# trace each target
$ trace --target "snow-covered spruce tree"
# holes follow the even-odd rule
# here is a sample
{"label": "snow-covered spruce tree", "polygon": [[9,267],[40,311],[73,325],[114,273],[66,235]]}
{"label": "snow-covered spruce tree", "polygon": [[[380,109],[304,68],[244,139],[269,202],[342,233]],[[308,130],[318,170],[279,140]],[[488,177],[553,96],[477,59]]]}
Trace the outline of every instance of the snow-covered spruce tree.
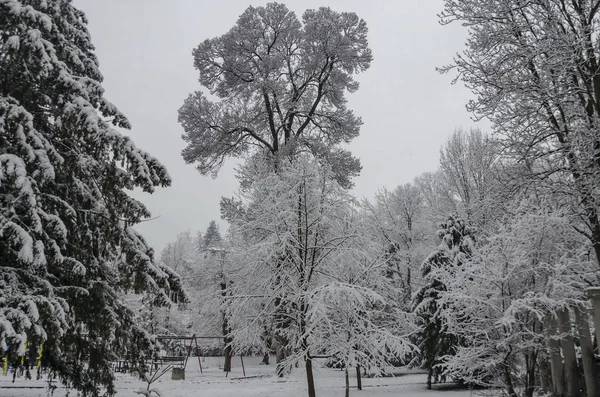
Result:
{"label": "snow-covered spruce tree", "polygon": [[427,388],[431,387],[432,377],[436,382],[443,373],[444,356],[453,354],[460,341],[455,335],[447,332],[447,327],[443,313],[446,308],[440,304],[440,293],[446,290],[445,282],[438,277],[437,269],[444,268],[451,275],[460,265],[473,254],[474,246],[474,229],[466,224],[464,220],[450,215],[441,225],[438,236],[441,240],[439,247],[427,257],[421,267],[421,275],[423,279],[423,284],[413,298],[413,311],[417,316],[417,321],[420,329],[415,335],[415,342],[421,351],[416,358],[415,364],[428,371]]}
{"label": "snow-covered spruce tree", "polygon": [[[232,222],[230,229],[238,244],[233,255],[237,257],[236,279],[231,298],[235,303],[230,306],[233,332],[237,347],[262,345],[264,324],[274,324],[275,337],[285,339],[288,352],[286,359],[278,365],[280,369],[291,369],[295,363],[304,362],[306,368],[309,397],[316,396],[312,369],[315,357],[326,356],[330,358],[337,355],[347,365],[367,365],[386,362],[382,354],[400,355],[408,350],[408,344],[399,331],[401,325],[398,308],[386,299],[388,291],[374,291],[383,281],[378,277],[385,277],[384,250],[364,250],[368,253],[377,252],[372,257],[361,251],[362,246],[354,226],[350,227],[353,211],[353,198],[333,178],[331,171],[309,155],[302,155],[293,161],[283,160],[277,172],[264,159],[256,158],[243,169],[246,174],[255,176],[254,182],[243,191],[238,213],[245,214]],[[365,335],[373,336],[372,340],[366,340]],[[371,333],[360,334],[366,330]]]}
{"label": "snow-covered spruce tree", "polygon": [[130,128],[129,122],[103,95],[102,78],[86,26],[86,17],[67,0],[0,0],[0,351],[9,348],[23,355],[26,342],[32,352],[44,345],[44,363],[68,386],[78,389],[86,396],[98,396],[104,388],[108,396],[115,393],[109,361],[121,354],[137,364],[151,347],[151,336],[133,322],[134,313],[126,308],[119,295],[122,291],[151,292],[159,305],[183,296],[175,272],[154,264],[152,250],[132,226],[150,214],[143,204],[127,195],[127,190],[138,187],[147,192],[171,183],[166,170],[156,159],[136,148],[131,140],[117,131],[115,127]]}
{"label": "snow-covered spruce tree", "polygon": [[[531,202],[515,203],[518,212],[509,223],[490,236],[482,246],[458,268],[450,270],[441,268],[435,270],[436,276],[442,280],[446,288],[439,293],[439,304],[446,309],[442,312],[448,332],[464,342],[446,357],[444,365],[449,374],[485,387],[500,387],[511,397],[531,397],[541,388],[551,392],[551,385],[539,383],[549,376],[540,373],[540,365],[551,361],[547,351],[549,344],[548,336],[556,332],[547,329],[546,318],[565,308],[586,309],[590,304],[584,293],[587,284],[597,282],[594,259],[590,260],[591,244],[580,234],[574,231],[565,212],[546,203],[534,206]],[[563,335],[555,340],[563,342],[568,342]],[[563,365],[559,357],[559,367]]]}

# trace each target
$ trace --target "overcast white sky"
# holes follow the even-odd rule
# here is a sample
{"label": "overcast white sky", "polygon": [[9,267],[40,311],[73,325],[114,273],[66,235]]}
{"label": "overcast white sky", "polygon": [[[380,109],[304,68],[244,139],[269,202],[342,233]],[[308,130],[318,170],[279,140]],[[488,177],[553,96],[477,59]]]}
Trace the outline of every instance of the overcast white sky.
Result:
{"label": "overcast white sky", "polygon": [[[181,139],[182,129],[177,122],[177,111],[189,93],[199,89],[198,76],[192,64],[191,52],[202,40],[222,35],[234,25],[239,15],[250,5],[265,5],[267,1],[249,0],[208,1],[204,0],[76,0],[75,4],[87,14],[92,40],[97,50],[107,96],[129,119],[134,127],[130,133],[138,146],[151,153],[166,165],[173,180],[172,187],[140,197],[158,218],[140,225],[139,229],[158,252],[180,232],[190,229],[204,231],[211,220],[218,220],[223,232],[227,226],[220,220],[219,197],[233,195],[237,188],[232,161],[221,171],[217,179],[201,176],[192,165],[186,165],[179,154],[184,145]],[[369,29],[369,43],[375,57],[370,69],[358,77],[361,84],[359,91],[349,97],[349,105],[364,122],[360,135],[350,146],[351,151],[361,159],[363,170],[354,190],[356,196],[370,198],[383,186],[390,188],[409,182],[418,174],[437,169],[439,148],[458,125],[467,128],[474,125],[464,107],[471,94],[461,85],[451,85],[451,76],[437,74],[435,67],[449,63],[455,53],[463,48],[465,32],[459,25],[439,26],[437,15],[442,9],[442,0],[291,0],[283,2],[299,16],[308,8],[327,6],[339,11],[353,11],[367,22]]]}

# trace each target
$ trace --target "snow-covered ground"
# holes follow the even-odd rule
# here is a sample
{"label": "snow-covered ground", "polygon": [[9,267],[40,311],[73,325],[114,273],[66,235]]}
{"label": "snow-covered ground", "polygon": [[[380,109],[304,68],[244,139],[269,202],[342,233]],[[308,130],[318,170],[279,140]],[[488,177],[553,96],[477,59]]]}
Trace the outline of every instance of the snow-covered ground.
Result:
{"label": "snow-covered ground", "polygon": [[[153,387],[159,390],[162,397],[303,397],[307,395],[305,373],[297,368],[290,376],[283,379],[273,376],[273,366],[259,366],[260,357],[245,357],[246,377],[243,376],[239,358],[235,357],[232,370],[227,379],[219,366],[223,361],[218,358],[206,358],[203,363],[204,371],[200,373],[197,358],[190,358],[186,372],[186,380],[172,381],[170,371],[154,383]],[[408,373],[392,378],[363,378],[363,392],[356,391],[356,378],[352,375],[350,396],[377,397],[401,396],[406,397],[466,397],[472,395],[470,391],[431,391],[425,389],[425,375]],[[18,379],[13,385],[12,376],[0,377],[0,397],[47,397],[45,383],[41,381]],[[318,397],[340,397],[344,395],[344,375],[343,371],[324,368],[315,368],[315,380]],[[137,397],[136,390],[145,387],[145,383],[132,376],[119,374],[117,384],[117,397]],[[54,392],[54,397],[62,397],[66,395],[66,390],[59,388]]]}

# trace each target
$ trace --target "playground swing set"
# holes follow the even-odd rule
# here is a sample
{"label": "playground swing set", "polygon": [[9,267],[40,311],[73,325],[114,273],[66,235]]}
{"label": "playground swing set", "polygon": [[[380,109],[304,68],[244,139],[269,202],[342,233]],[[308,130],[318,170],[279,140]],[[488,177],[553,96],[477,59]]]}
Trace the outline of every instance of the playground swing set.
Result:
{"label": "playground swing set", "polygon": [[[161,355],[153,359],[148,362],[150,368],[156,369],[165,365],[169,365],[173,366],[172,378],[175,380],[181,379],[185,379],[185,372],[189,360],[192,356],[192,352],[195,352],[198,361],[200,373],[203,374],[205,368],[209,368],[205,365],[203,366],[202,362],[205,357],[202,356],[200,346],[197,340],[210,339],[217,339],[221,341],[222,337],[216,336],[196,336],[195,334],[191,336],[171,336],[165,335],[157,336],[157,340],[162,342],[171,341],[179,342],[179,354]],[[239,354],[242,371],[244,377],[246,376],[245,367],[242,354]],[[231,349],[230,360],[234,355],[233,353],[234,349]],[[229,367],[229,371],[225,371],[227,377],[230,371]],[[174,352],[175,348],[170,351]],[[218,367],[221,367],[220,362]]]}
{"label": "playground swing set", "polygon": [[[195,334],[191,336],[168,336],[164,335],[156,337],[158,341],[176,341],[180,343],[180,347],[179,354],[163,355],[148,360],[149,367],[157,369],[166,365],[171,365],[173,368],[173,379],[185,379],[185,370],[194,350],[198,359],[200,373],[203,374],[203,369],[209,367],[202,364],[203,357],[201,351],[198,339],[222,339],[222,337],[212,336],[196,336]],[[5,354],[3,359],[2,376],[8,375],[9,369],[13,369],[13,383],[16,378],[25,375],[27,379],[31,377],[30,370],[35,366],[37,370],[38,379],[43,369],[42,363],[43,349],[42,345],[34,364],[31,360],[27,360],[26,355],[16,357],[9,352]],[[118,360],[112,363],[114,372],[125,372],[129,370],[129,364],[127,360]],[[246,378],[245,368],[242,354],[239,354],[243,375]],[[234,357],[234,349],[231,349],[230,360]],[[225,371],[227,377],[231,369]],[[220,363],[221,357],[219,355],[219,367],[221,367]]]}

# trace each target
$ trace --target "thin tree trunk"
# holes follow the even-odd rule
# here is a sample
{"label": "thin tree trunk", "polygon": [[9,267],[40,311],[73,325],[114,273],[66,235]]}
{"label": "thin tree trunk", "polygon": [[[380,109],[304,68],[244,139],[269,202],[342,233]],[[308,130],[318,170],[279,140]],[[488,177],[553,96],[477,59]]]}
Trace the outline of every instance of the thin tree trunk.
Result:
{"label": "thin tree trunk", "polygon": [[224,372],[231,372],[231,356],[232,358],[231,346],[227,346],[224,351],[225,356],[224,361],[224,368],[223,366]]}
{"label": "thin tree trunk", "polygon": [[[227,315],[223,308],[222,315],[222,330],[224,345],[225,345],[224,352],[224,366],[223,368],[224,372],[231,372],[231,356],[232,354],[231,339],[229,335],[229,329]],[[222,282],[220,283],[221,289],[221,293],[224,299],[226,295],[226,283]]]}
{"label": "thin tree trunk", "polygon": [[556,334],[557,329],[556,326],[556,321],[553,316],[553,314],[549,314],[546,318],[546,331],[548,342],[553,389],[554,395],[559,397],[563,397],[565,392],[565,383],[564,379],[565,377],[562,359],[560,352],[560,345],[557,339]]}
{"label": "thin tree trunk", "polygon": [[577,397],[579,393],[579,373],[576,359],[574,341],[571,331],[571,325],[569,316],[569,312],[567,308],[562,308],[557,311],[558,321],[558,325],[561,336],[560,344],[562,353],[564,358],[566,379],[567,383],[567,397]]}
{"label": "thin tree trunk", "polygon": [[349,377],[348,369],[346,366],[345,371],[345,397],[349,397],[350,395],[350,391],[349,393],[350,388]]}
{"label": "thin tree trunk", "polygon": [[536,384],[537,356],[537,351],[530,351],[525,354],[526,358],[525,362],[527,363],[526,371],[527,377],[526,375],[525,390],[525,397],[533,397],[536,390]]}
{"label": "thin tree trunk", "polygon": [[[265,351],[264,352],[263,358],[260,364],[265,365],[269,365],[270,358],[270,354],[272,349],[272,336],[266,324],[263,328],[262,339],[264,343],[264,347]],[[264,308],[264,303],[262,306],[263,310]]]}
{"label": "thin tree trunk", "polygon": [[504,374],[506,389],[507,393],[509,397],[518,397],[514,389],[512,378],[510,372],[510,366],[508,362],[505,362],[503,366],[504,366]]}
{"label": "thin tree trunk", "polygon": [[433,369],[429,368],[427,379],[427,388],[429,391],[432,387],[432,370]]}
{"label": "thin tree trunk", "polygon": [[313,371],[312,363],[312,359],[310,358],[306,358],[306,360],[305,364],[307,380],[308,394],[309,397],[316,397],[316,393],[315,389]]}
{"label": "thin tree trunk", "polygon": [[279,363],[286,359],[284,343],[282,341],[278,340],[276,342],[276,363]]}
{"label": "thin tree trunk", "polygon": [[587,397],[597,397],[597,392],[596,367],[594,352],[593,354],[593,346],[589,326],[589,314],[586,310],[579,308],[575,308],[575,316],[579,337],[586,387]]}
{"label": "thin tree trunk", "polygon": [[280,337],[276,337],[275,341],[276,359],[276,370],[277,374],[280,378],[284,376],[286,371],[284,369],[283,363],[286,357],[284,344],[280,339]]}
{"label": "thin tree trunk", "polygon": [[357,387],[358,390],[362,391],[362,379],[360,366],[357,365],[356,368]]}

